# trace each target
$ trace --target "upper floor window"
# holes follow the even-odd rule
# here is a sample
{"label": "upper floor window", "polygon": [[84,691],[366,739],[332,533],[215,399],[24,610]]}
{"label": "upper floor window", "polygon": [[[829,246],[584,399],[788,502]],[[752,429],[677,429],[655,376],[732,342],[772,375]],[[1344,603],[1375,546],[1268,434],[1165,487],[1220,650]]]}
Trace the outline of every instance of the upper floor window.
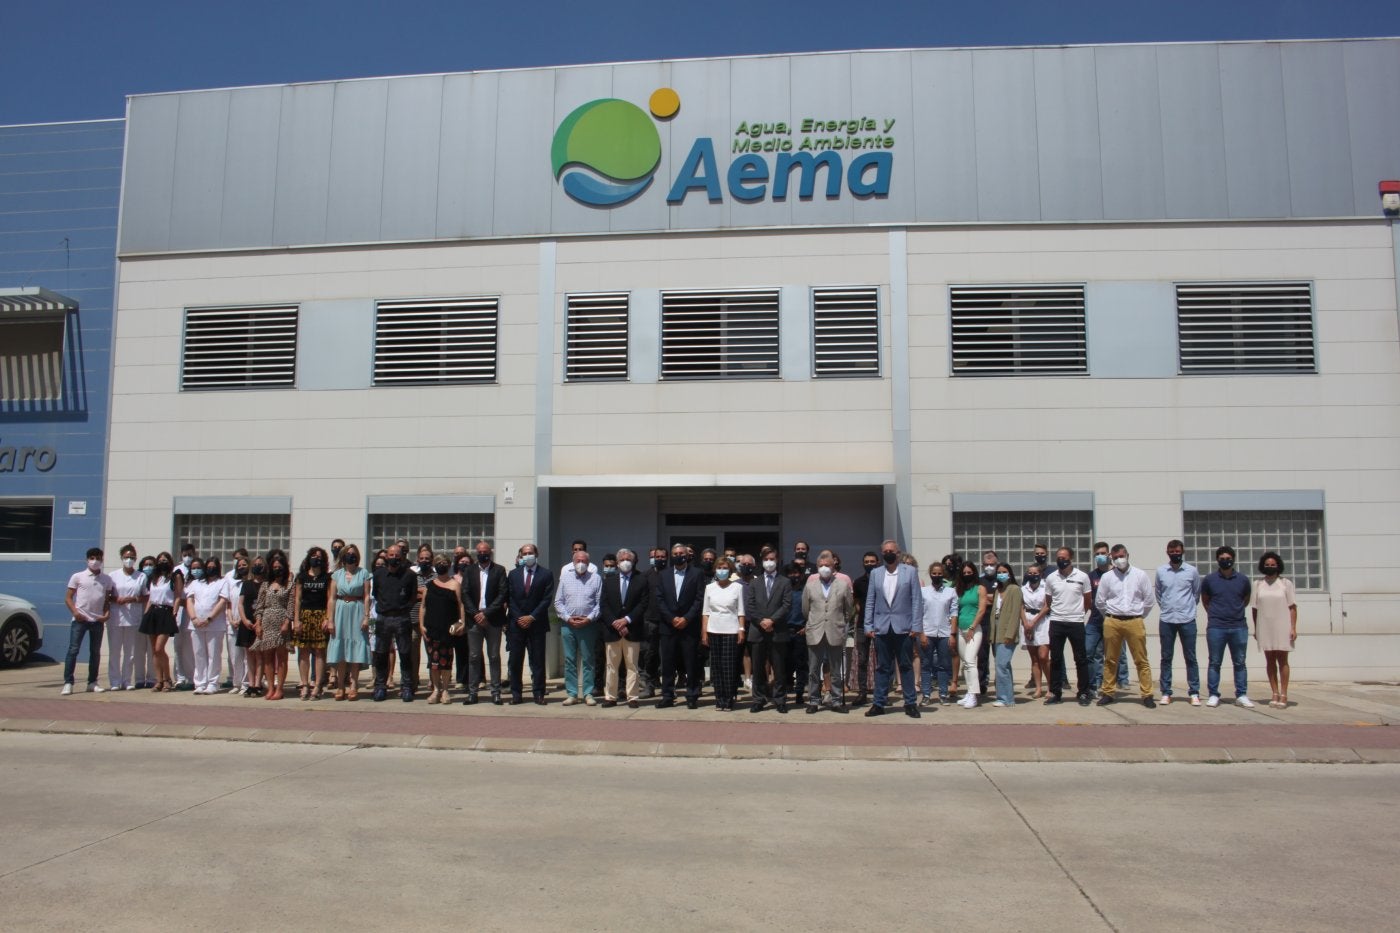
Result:
{"label": "upper floor window", "polygon": [[565,377],[567,381],[627,380],[628,376],[628,322],[629,296],[627,292],[570,294],[567,299]]}
{"label": "upper floor window", "polygon": [[182,390],[293,387],[295,382],[298,309],[295,305],[274,307],[186,309],[184,321],[181,385]]}
{"label": "upper floor window", "polygon": [[776,288],[715,292],[667,292],[662,294],[662,378],[668,380],[756,378],[777,378],[779,374],[779,293]]}
{"label": "upper floor window", "polygon": [[496,381],[498,318],[498,297],[435,300],[382,301],[377,303],[374,357],[374,385],[489,383]]}
{"label": "upper floor window", "polygon": [[1184,283],[1176,285],[1178,320],[1180,372],[1184,374],[1274,373],[1315,373],[1316,367],[1311,286],[1305,282],[1276,283]]}
{"label": "upper floor window", "polygon": [[838,288],[813,288],[813,373],[815,377],[858,376],[878,376],[880,372],[879,317],[878,288],[872,287]]}
{"label": "upper floor window", "polygon": [[953,376],[1077,375],[1087,373],[1087,357],[1084,285],[981,285],[949,287]]}

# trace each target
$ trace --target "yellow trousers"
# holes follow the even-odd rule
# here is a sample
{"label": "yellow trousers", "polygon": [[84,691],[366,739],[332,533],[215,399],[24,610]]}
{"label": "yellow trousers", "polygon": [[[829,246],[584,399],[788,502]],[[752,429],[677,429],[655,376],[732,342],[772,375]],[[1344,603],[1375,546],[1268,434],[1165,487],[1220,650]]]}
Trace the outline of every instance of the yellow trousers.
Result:
{"label": "yellow trousers", "polygon": [[1105,616],[1103,625],[1104,673],[1100,694],[1112,698],[1117,688],[1115,672],[1125,640],[1137,671],[1141,696],[1146,697],[1153,695],[1153,683],[1150,665],[1147,658],[1146,635],[1144,621],[1141,617],[1126,619]]}

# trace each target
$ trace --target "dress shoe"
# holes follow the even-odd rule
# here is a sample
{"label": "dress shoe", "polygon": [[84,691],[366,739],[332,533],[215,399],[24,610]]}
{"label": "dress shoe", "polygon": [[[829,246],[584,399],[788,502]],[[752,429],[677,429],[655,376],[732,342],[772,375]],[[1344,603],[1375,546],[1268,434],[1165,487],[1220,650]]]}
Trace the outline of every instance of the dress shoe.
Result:
{"label": "dress shoe", "polygon": [[401,690],[401,700],[406,703],[414,701],[414,693],[412,689],[406,687]]}
{"label": "dress shoe", "polygon": [[513,697],[509,701],[509,705],[520,705],[523,703],[523,699],[520,697]]}
{"label": "dress shoe", "polygon": [[387,697],[387,692],[384,686],[376,686],[373,691],[372,698],[373,702],[383,702]]}
{"label": "dress shoe", "polygon": [[884,707],[873,705],[863,714],[867,717],[874,717],[882,715],[884,712]]}
{"label": "dress shoe", "polygon": [[1063,697],[1057,694],[1053,694],[1045,700],[1045,705],[1052,705],[1061,704],[1063,701]]}
{"label": "dress shoe", "polygon": [[752,704],[750,708],[750,713],[761,713],[766,707],[764,702],[758,701]]}
{"label": "dress shoe", "polygon": [[478,703],[478,698],[476,694],[467,694],[462,701],[466,705],[474,705]]}
{"label": "dress shoe", "polygon": [[1142,697],[1142,701],[1145,708],[1152,709],[1157,706],[1155,699],[1151,696]]}
{"label": "dress shoe", "polygon": [[867,705],[868,700],[868,695],[865,691],[861,691],[852,705],[857,708]]}
{"label": "dress shoe", "polygon": [[776,708],[778,713],[784,715],[788,714],[788,707],[786,703],[779,703]]}
{"label": "dress shoe", "polygon": [[630,709],[638,709],[640,705],[638,699],[629,700],[627,704]]}
{"label": "dress shoe", "polygon": [[534,699],[534,704],[543,706],[547,704],[547,699],[543,696],[535,696]]}
{"label": "dress shoe", "polygon": [[503,700],[501,694],[497,693],[492,693],[492,703],[498,706],[503,704]]}
{"label": "dress shoe", "polygon": [[648,687],[642,691],[640,695],[640,699],[649,699],[653,698],[657,695],[657,691],[653,687]]}
{"label": "dress shoe", "polygon": [[698,699],[689,699],[689,697],[686,701],[686,705],[688,709],[693,710],[698,708]]}
{"label": "dress shoe", "polygon": [[1096,704],[1101,707],[1112,705],[1116,701],[1114,696],[1105,694],[1100,696]]}
{"label": "dress shoe", "polygon": [[903,708],[906,716],[917,719],[922,717],[920,711],[916,704],[905,704]]}
{"label": "dress shoe", "polygon": [[1091,698],[1087,694],[1078,696],[1077,700],[1079,705],[1082,707],[1087,707],[1091,705]]}
{"label": "dress shoe", "polygon": [[600,705],[604,708],[614,708],[617,704],[616,700],[604,699]]}
{"label": "dress shoe", "polygon": [[656,704],[658,709],[665,709],[674,707],[675,703],[674,699],[666,699],[664,698]]}
{"label": "dress shoe", "polygon": [[809,715],[816,714],[819,710],[819,705],[806,705],[806,713]]}
{"label": "dress shoe", "polygon": [[831,707],[832,711],[841,714],[849,714],[850,708],[846,703],[840,703],[833,707]]}

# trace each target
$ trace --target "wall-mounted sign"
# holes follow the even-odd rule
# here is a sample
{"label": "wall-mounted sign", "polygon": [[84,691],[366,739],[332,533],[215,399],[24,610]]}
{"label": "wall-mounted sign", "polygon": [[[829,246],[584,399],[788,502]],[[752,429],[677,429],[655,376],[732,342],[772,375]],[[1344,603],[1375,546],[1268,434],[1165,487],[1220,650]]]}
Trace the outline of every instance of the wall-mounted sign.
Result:
{"label": "wall-mounted sign", "polygon": [[68,504],[68,516],[85,516],[87,513],[87,502],[84,500],[70,500]]}
{"label": "wall-mounted sign", "polygon": [[0,473],[25,472],[32,468],[38,472],[47,472],[53,469],[57,461],[57,453],[50,447],[10,447],[0,446]]}

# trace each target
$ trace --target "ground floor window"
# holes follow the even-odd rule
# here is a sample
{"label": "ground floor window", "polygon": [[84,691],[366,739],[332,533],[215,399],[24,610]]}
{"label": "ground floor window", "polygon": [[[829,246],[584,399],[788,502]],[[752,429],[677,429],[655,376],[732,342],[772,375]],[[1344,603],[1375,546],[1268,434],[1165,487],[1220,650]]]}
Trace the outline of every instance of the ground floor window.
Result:
{"label": "ground floor window", "polygon": [[[1019,579],[1028,563],[1032,562],[1035,543],[1045,543],[1051,553],[1052,564],[1054,551],[1061,546],[1074,548],[1077,563],[1086,563],[1093,539],[1093,513],[1087,510],[1058,511],[1019,510],[1015,511],[962,511],[953,513],[953,549],[975,563],[979,562],[981,553],[986,550],[994,550],[1015,569]],[[921,562],[929,564],[943,555],[919,555]]]}
{"label": "ground floor window", "polygon": [[0,558],[50,557],[52,547],[54,502],[48,498],[0,498]]}
{"label": "ground floor window", "polygon": [[387,547],[400,539],[408,540],[410,548],[416,549],[420,544],[427,544],[435,551],[449,551],[460,544],[470,549],[477,540],[485,540],[494,544],[494,513],[385,513],[369,515],[369,549],[371,553]]}
{"label": "ground floor window", "polygon": [[286,514],[176,514],[175,519],[175,536],[176,548],[188,541],[194,545],[201,556],[216,556],[226,561],[233,551],[240,547],[246,548],[250,554],[264,554],[273,548],[289,549],[290,545],[290,516]]}
{"label": "ground floor window", "polygon": [[1321,510],[1202,510],[1183,512],[1185,558],[1205,574],[1216,568],[1214,549],[1225,544],[1236,550],[1236,568],[1253,577],[1257,576],[1256,566],[1260,557],[1266,551],[1275,551],[1284,559],[1285,573],[1299,590],[1326,590],[1324,517]]}

